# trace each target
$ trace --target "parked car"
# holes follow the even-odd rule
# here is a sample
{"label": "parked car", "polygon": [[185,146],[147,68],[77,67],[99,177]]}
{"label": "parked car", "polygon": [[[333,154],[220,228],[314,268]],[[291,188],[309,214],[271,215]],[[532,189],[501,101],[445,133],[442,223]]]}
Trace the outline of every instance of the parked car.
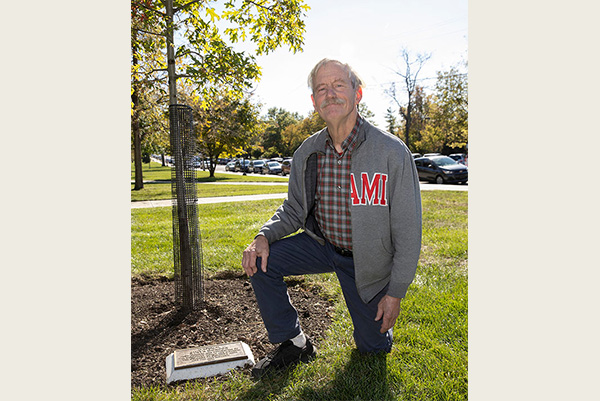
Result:
{"label": "parked car", "polygon": [[280,163],[276,161],[270,161],[266,163],[265,168],[267,173],[270,174],[280,174],[282,171],[281,163]]}
{"label": "parked car", "polygon": [[284,159],[281,164],[282,172],[281,170],[281,175],[284,176],[285,176],[290,173],[292,158],[287,158],[289,159]]}
{"label": "parked car", "polygon": [[248,172],[265,174],[265,166],[266,162],[263,160],[254,160],[252,161],[251,161],[248,168]]}
{"label": "parked car", "polygon": [[235,166],[236,162],[237,161],[233,160],[229,162],[225,165],[225,171],[235,171]]}
{"label": "parked car", "polygon": [[457,162],[466,166],[468,166],[467,157],[467,155],[462,153],[454,153],[456,154],[451,154],[448,156]]}
{"label": "parked car", "polygon": [[196,169],[201,168],[203,167],[203,163],[201,158],[198,156],[194,156],[191,161],[192,163],[192,167]]}
{"label": "parked car", "polygon": [[412,154],[413,159],[420,158],[418,157],[423,157],[422,154],[418,153],[412,153]]}
{"label": "parked car", "polygon": [[246,159],[238,159],[235,163],[234,171],[237,172],[245,172],[247,173],[249,169],[250,160]]}
{"label": "parked car", "polygon": [[448,156],[433,156],[429,157],[425,157],[414,159],[420,181],[430,181],[438,184],[449,183],[466,183],[468,180],[468,167],[458,163]]}

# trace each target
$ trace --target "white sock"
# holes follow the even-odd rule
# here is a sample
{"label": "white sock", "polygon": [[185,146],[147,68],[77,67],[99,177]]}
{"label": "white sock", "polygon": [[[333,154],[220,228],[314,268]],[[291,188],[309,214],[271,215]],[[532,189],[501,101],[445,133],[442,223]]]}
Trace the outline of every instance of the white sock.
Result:
{"label": "white sock", "polygon": [[301,331],[299,335],[291,339],[292,343],[297,347],[299,348],[303,348],[306,344],[306,338],[305,334]]}

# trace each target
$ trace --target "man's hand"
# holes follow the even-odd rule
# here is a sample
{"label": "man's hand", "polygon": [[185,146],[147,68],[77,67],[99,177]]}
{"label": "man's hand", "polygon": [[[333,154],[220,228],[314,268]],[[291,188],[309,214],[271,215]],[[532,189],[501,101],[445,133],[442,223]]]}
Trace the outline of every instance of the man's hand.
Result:
{"label": "man's hand", "polygon": [[242,266],[248,276],[253,276],[257,271],[256,261],[257,257],[261,257],[261,270],[266,273],[267,267],[267,261],[269,254],[269,243],[265,236],[259,234],[243,252]]}
{"label": "man's hand", "polygon": [[401,298],[397,298],[385,295],[378,304],[378,308],[376,317],[375,321],[382,319],[382,325],[380,331],[382,333],[384,333],[394,326],[397,318],[399,315]]}

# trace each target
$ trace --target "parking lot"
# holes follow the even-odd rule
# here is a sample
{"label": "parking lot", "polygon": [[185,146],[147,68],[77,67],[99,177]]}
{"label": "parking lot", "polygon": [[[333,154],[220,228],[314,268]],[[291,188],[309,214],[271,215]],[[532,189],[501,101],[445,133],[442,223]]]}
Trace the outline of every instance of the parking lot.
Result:
{"label": "parking lot", "polygon": [[[421,190],[439,190],[462,191],[468,191],[468,183],[462,184],[439,184],[431,183],[424,181],[420,181]],[[225,172],[225,165],[217,165],[215,171],[220,173],[236,175],[242,175],[242,172]],[[263,176],[265,175],[251,173],[247,173],[246,176]]]}

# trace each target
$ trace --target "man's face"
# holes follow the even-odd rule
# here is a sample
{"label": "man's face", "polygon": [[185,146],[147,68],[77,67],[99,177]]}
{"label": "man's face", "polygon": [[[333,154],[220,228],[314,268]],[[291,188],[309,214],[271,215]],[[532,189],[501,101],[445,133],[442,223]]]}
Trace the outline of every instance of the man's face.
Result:
{"label": "man's face", "polygon": [[326,123],[331,124],[338,122],[353,116],[357,105],[360,101],[362,97],[362,90],[359,88],[356,92],[352,87],[352,85],[347,73],[342,66],[332,62],[321,67],[315,76],[314,83],[313,93],[311,97],[315,109],[320,115]]}

